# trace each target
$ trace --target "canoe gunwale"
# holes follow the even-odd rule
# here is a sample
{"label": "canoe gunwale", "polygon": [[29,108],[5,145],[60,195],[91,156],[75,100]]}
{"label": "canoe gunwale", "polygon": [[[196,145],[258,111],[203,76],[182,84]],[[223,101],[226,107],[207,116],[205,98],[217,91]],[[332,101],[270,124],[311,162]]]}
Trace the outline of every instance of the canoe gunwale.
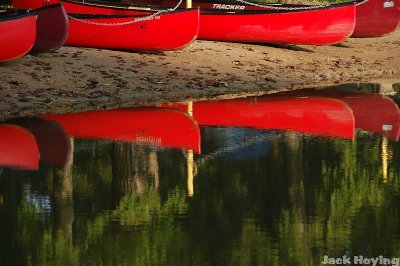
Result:
{"label": "canoe gunwale", "polygon": [[[277,14],[288,13],[306,12],[311,11],[318,11],[330,9],[335,8],[346,7],[356,5],[361,1],[355,1],[326,5],[317,6],[309,5],[279,5],[279,7],[287,8],[294,8],[292,9],[267,9],[270,6],[266,6],[265,10],[234,10],[212,9],[206,9],[200,8],[201,13],[208,14],[212,14],[225,15],[223,14],[235,15],[235,14],[239,15],[266,14],[272,14],[279,13]],[[274,7],[272,4],[270,7]]]}
{"label": "canoe gunwale", "polygon": [[25,11],[27,12],[38,12],[47,10],[55,8],[58,8],[63,5],[62,4],[60,1],[59,3],[55,3],[51,4],[41,7],[33,9],[29,9]]}
{"label": "canoe gunwale", "polygon": [[[200,12],[203,14],[215,14],[222,15],[227,14],[231,15],[238,14],[243,15],[250,14],[248,15],[257,14],[267,14],[295,12],[300,12],[309,11],[320,10],[356,5],[364,1],[365,0],[356,0],[352,1],[319,6],[315,5],[305,5],[285,4],[281,4],[277,7],[288,8],[295,8],[293,9],[284,10],[280,9],[273,9],[274,5],[266,6],[266,10],[234,10],[208,9],[200,8]],[[166,7],[159,7],[148,5],[126,5],[115,3],[111,3],[104,1],[92,1],[84,3],[72,0],[61,0],[59,1],[72,4],[92,7],[105,8],[112,10],[121,10],[126,11],[130,10],[132,11],[155,12],[169,9]],[[172,12],[180,11],[189,10],[190,9],[180,8]]]}
{"label": "canoe gunwale", "polygon": [[255,15],[261,15],[266,14],[270,15],[279,14],[292,13],[290,14],[303,12],[304,13],[310,12],[321,11],[336,8],[348,7],[350,6],[357,5],[353,2],[350,4],[342,5],[336,5],[324,6],[313,8],[304,9],[286,10],[278,10],[274,9],[268,10],[233,10],[235,11],[230,10],[226,10],[206,9],[200,9],[201,14],[210,15],[250,15],[248,16]]}
{"label": "canoe gunwale", "polygon": [[[68,13],[68,16],[73,18],[82,19],[116,19],[143,17],[149,16],[152,12],[146,13],[146,11],[143,11],[143,14],[122,15],[116,14],[93,14],[73,13]],[[181,13],[185,12],[198,10],[198,8],[191,8],[189,9],[181,9],[173,11],[164,10],[166,11],[161,13],[160,12],[159,16],[175,14]]]}
{"label": "canoe gunwale", "polygon": [[24,12],[18,13],[20,12],[9,11],[11,12],[7,12],[7,14],[3,16],[1,14],[0,17],[0,22],[3,22],[10,21],[14,20],[31,16],[36,16],[37,18],[37,14],[33,12]]}
{"label": "canoe gunwale", "polygon": [[[22,17],[32,15],[37,15],[42,11],[54,9],[58,8],[62,6],[63,6],[61,2],[59,3],[57,3],[44,6],[39,8],[29,9],[15,9],[13,8],[7,9],[7,11],[1,14],[1,15],[5,14],[6,16],[15,17]],[[0,16],[0,21],[2,21],[2,16]]]}

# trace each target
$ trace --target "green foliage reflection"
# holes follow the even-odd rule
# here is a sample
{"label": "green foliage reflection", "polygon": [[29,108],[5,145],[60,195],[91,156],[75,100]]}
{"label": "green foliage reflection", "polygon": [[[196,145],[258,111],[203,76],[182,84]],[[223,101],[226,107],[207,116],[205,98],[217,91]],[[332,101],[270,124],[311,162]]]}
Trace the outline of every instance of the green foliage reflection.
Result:
{"label": "green foliage reflection", "polygon": [[[318,265],[326,254],[330,256],[354,255],[400,257],[399,200],[400,144],[375,135],[359,132],[355,141],[305,136],[300,134],[280,132],[271,141],[270,150],[255,158],[240,158],[221,156],[200,167],[194,181],[194,196],[189,198],[186,188],[186,160],[184,152],[152,149],[147,147],[90,141],[76,141],[72,177],[67,172],[47,167],[37,173],[5,171],[0,181],[0,193],[4,199],[0,209],[0,227],[3,239],[0,245],[0,264],[31,265],[250,265]],[[68,177],[74,190],[69,193],[58,193],[68,191]],[[213,137],[209,135],[203,138],[212,141]],[[220,142],[225,136],[218,136]]]}

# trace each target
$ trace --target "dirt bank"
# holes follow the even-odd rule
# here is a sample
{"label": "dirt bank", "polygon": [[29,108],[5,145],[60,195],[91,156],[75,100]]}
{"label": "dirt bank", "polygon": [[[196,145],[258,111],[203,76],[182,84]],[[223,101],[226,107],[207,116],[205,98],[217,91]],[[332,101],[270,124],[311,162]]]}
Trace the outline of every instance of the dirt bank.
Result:
{"label": "dirt bank", "polygon": [[63,47],[57,52],[39,55],[29,55],[15,61],[0,64],[0,119],[44,113],[76,112],[87,110],[135,106],[150,103],[221,97],[226,98],[245,95],[255,95],[279,91],[346,83],[377,82],[400,82],[400,30],[396,33],[382,38],[360,39],[350,39],[337,46],[278,46],[196,41],[190,46],[182,50],[162,53],[142,53],[68,47]]}

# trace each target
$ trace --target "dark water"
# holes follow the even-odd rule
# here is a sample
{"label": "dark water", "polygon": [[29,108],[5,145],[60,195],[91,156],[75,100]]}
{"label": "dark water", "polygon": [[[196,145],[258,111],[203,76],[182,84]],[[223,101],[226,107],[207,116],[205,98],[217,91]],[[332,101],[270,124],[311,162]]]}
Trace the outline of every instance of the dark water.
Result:
{"label": "dark water", "polygon": [[[400,113],[392,100],[379,104],[375,94],[365,94],[365,101],[350,109],[342,100],[326,101],[335,98],[310,94],[251,99],[247,109],[235,102],[236,109],[228,109],[231,116],[239,108],[242,118],[223,118],[224,110],[213,104],[211,115],[198,118],[197,122],[177,111],[185,119],[174,124],[178,117],[160,113],[153,117],[150,113],[161,109],[133,109],[126,113],[98,113],[19,120],[7,123],[32,132],[40,150],[40,157],[32,155],[20,157],[31,152],[29,141],[18,140],[11,146],[6,144],[17,138],[16,132],[1,135],[0,160],[3,166],[0,178],[0,265],[320,265],[325,255],[332,257],[352,256],[400,258],[400,147],[399,142]],[[261,114],[250,110],[265,103],[274,107],[260,123],[256,117]],[[314,98],[327,109],[309,102],[301,108],[302,99]],[[345,126],[355,117],[355,126],[364,128],[351,131]],[[193,103],[193,115],[198,117],[197,104]],[[218,125],[218,116],[226,125]],[[60,128],[67,131],[68,135],[61,134]],[[347,107],[339,111],[340,104]],[[136,127],[123,127],[130,124]]]}

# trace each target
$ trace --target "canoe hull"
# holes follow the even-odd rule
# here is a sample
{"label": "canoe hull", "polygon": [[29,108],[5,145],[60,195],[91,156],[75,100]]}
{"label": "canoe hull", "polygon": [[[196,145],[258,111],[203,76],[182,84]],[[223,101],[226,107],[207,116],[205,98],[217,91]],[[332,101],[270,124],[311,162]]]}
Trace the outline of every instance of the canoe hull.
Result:
{"label": "canoe hull", "polygon": [[199,39],[221,41],[256,43],[306,44],[311,45],[326,45],[338,43],[349,37],[353,32],[355,25],[355,5],[351,5],[320,9],[301,11],[284,12],[258,13],[260,12],[234,13],[202,13],[200,17],[200,24]]}
{"label": "canoe hull", "polygon": [[131,16],[127,17],[112,17],[98,16],[90,17],[86,16],[82,17],[72,17],[69,21],[69,34],[65,44],[71,46],[89,47],[124,50],[152,50],[156,51],[173,50],[181,49],[193,42],[196,38],[198,33],[199,17],[199,10],[195,10],[183,11],[163,14],[155,16],[149,20],[131,23],[135,18]]}
{"label": "canoe hull", "polygon": [[[348,4],[332,5],[328,7],[314,8],[311,10],[302,10],[298,8],[294,11],[265,9],[259,10],[251,10],[244,12],[240,10],[227,10],[201,11],[198,39],[233,42],[262,43],[301,44],[324,45],[332,44],[340,42],[349,37],[353,32],[355,25],[355,3]],[[67,13],[88,14],[110,14],[129,15],[148,14],[152,10],[140,10],[121,6],[86,4],[78,3],[71,1],[62,1]],[[179,27],[185,24],[179,23]]]}
{"label": "canoe hull", "polygon": [[369,0],[361,4],[356,7],[356,23],[354,31],[351,37],[362,38],[374,37],[378,37],[386,35],[396,31],[400,24],[400,1],[396,0]]}
{"label": "canoe hull", "polygon": [[36,40],[34,45],[31,51],[33,53],[40,53],[54,51],[60,48],[65,42],[67,38],[68,34],[68,18],[66,13],[61,3],[52,5],[36,9],[34,11],[37,15],[37,31]]}
{"label": "canoe hull", "polygon": [[[351,37],[360,38],[384,36],[393,32],[400,26],[400,2],[396,0],[368,0],[367,2],[361,3],[356,5],[356,22],[354,31]],[[264,10],[276,8],[299,8],[306,7],[306,5],[280,4],[267,4],[263,6],[251,5],[247,5],[239,2],[235,3],[226,3],[218,1],[193,1],[193,7],[198,7],[205,10],[222,10],[233,11],[244,10],[248,11],[255,10]],[[162,0],[160,4],[160,0],[122,0],[123,3],[128,4],[136,3],[137,4],[149,5],[150,4],[155,6],[172,7],[176,5],[178,1],[172,0]],[[180,7],[185,7],[182,3]]]}
{"label": "canoe hull", "polygon": [[29,52],[32,48],[35,42],[36,36],[36,15],[32,14],[28,14],[26,15],[11,15],[6,18],[0,16],[0,62],[13,60],[23,56]]}

